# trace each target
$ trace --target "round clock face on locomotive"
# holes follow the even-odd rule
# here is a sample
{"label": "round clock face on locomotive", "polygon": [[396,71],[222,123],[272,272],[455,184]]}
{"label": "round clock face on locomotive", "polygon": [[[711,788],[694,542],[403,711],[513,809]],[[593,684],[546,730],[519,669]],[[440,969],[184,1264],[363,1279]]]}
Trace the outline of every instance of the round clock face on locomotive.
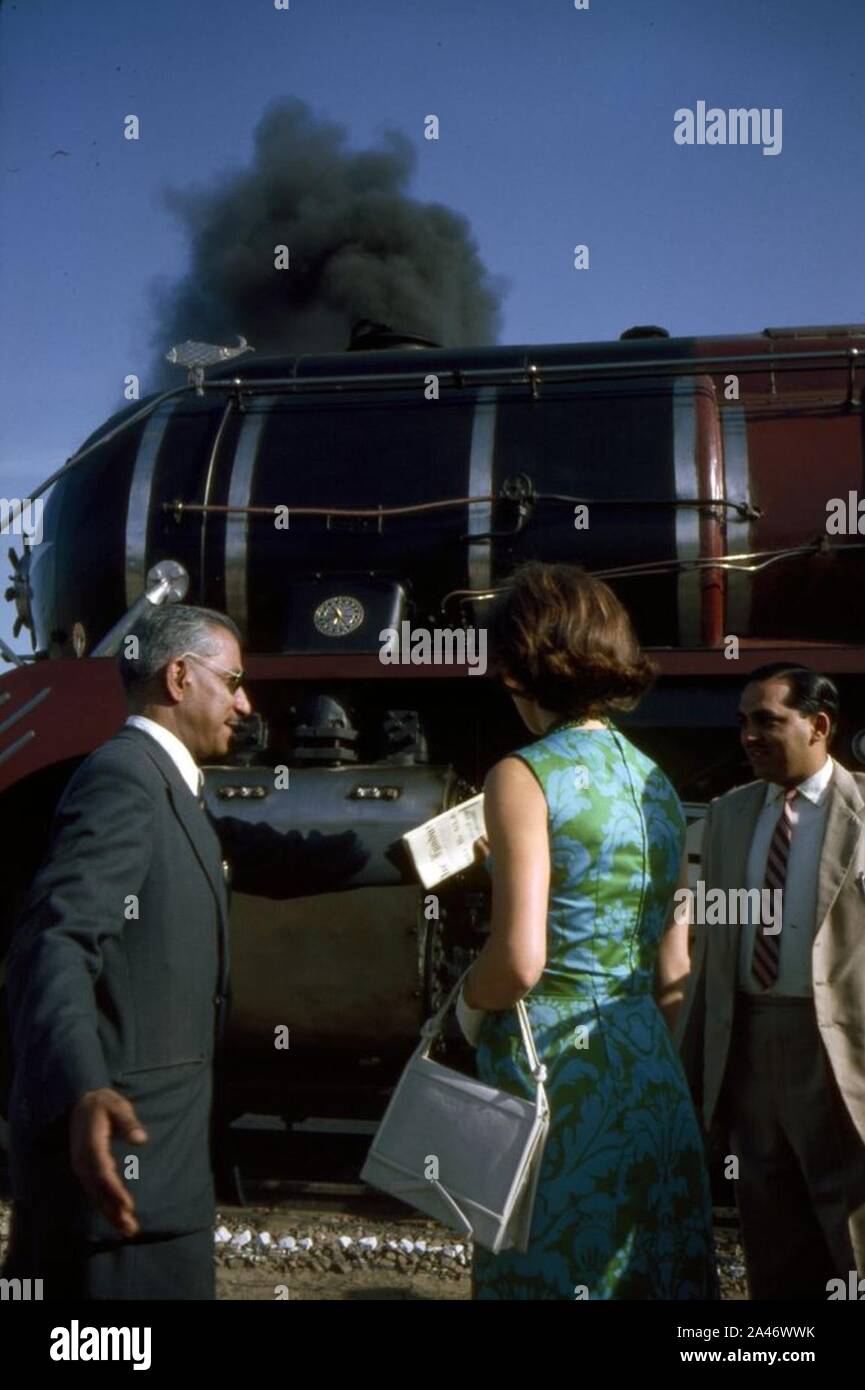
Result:
{"label": "round clock face on locomotive", "polygon": [[338,595],[326,599],[315,608],[313,619],[316,629],[325,636],[338,637],[345,636],[356,630],[362,623],[365,615],[363,605],[354,597],[347,595]]}

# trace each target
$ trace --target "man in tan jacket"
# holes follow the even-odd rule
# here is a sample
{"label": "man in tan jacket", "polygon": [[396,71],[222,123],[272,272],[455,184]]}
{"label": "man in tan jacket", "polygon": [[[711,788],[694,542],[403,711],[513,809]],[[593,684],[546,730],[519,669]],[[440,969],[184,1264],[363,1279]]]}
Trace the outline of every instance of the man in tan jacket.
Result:
{"label": "man in tan jacket", "polygon": [[[704,828],[699,904],[713,904],[694,925],[694,949],[687,995],[677,1029],[684,1064],[708,1130],[717,1124],[738,1164],[737,1195],[752,1299],[827,1298],[829,1280],[865,1276],[865,777],[848,772],[827,753],[839,711],[837,690],[831,680],[806,668],[777,663],[754,672],[742,693],[740,712],[743,746],[758,780],[720,796],[710,806]],[[742,925],[743,890],[749,890],[750,909]],[[784,907],[781,916],[768,909],[776,902]]]}

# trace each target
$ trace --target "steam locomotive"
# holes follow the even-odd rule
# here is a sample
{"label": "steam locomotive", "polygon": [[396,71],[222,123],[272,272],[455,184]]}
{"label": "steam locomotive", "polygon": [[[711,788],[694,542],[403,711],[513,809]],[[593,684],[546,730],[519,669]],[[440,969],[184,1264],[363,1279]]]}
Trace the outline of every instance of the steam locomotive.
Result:
{"label": "steam locomotive", "polygon": [[[490,600],[517,564],[528,558],[578,563],[607,579],[626,604],[661,673],[656,687],[622,726],[674,779],[696,825],[708,798],[749,777],[737,742],[734,713],[743,676],[767,659],[804,660],[839,680],[845,713],[838,755],[864,761],[863,716],[865,541],[826,533],[827,505],[863,488],[865,326],[776,329],[742,337],[673,339],[656,329],[632,330],[615,342],[450,350],[368,325],[346,353],[190,366],[187,383],[124,409],[99,428],[61,470],[46,499],[42,541],[15,560],[9,597],[34,650],[0,677],[0,788],[4,935],[44,849],[53,806],[75,766],[123,723],[125,711],[113,655],[142,605],[181,598],[229,612],[244,633],[253,715],[227,764],[205,769],[210,812],[304,832],[355,829],[368,855],[349,892],[283,902],[235,893],[231,917],[234,1002],[225,1083],[229,1111],[256,1110],[288,1116],[377,1113],[425,1017],[482,940],[489,916],[488,882],[480,869],[450,879],[430,898],[393,851],[405,832],[475,792],[493,762],[530,739],[494,676],[465,660],[382,661],[384,631],[482,632]],[[288,1025],[290,1048],[274,1049],[275,1029]]]}

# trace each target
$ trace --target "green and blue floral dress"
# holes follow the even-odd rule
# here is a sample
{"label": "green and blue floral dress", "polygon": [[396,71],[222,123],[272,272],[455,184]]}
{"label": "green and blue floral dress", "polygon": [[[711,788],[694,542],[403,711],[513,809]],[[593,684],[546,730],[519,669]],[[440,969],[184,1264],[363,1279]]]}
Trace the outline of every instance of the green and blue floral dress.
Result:
{"label": "green and blue floral dress", "polygon": [[[547,1067],[551,1122],[534,1209],[528,1252],[474,1250],[475,1297],[481,1299],[703,1299],[716,1297],[711,1201],[701,1133],[678,1054],[652,993],[659,943],[668,922],[685,840],[685,819],[675,790],[659,768],[614,728],[588,729],[561,724],[518,753],[538,778],[548,804],[551,868],[547,961],[543,975],[525,999],[538,1053]],[[533,1099],[534,1090],[513,1009],[485,1015],[477,1053],[478,1076],[496,1086]]]}

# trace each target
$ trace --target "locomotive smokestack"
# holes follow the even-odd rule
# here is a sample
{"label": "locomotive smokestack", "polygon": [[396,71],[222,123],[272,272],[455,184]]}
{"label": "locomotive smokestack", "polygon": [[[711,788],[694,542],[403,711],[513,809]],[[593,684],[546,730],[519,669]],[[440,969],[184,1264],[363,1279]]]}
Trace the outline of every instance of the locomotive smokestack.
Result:
{"label": "locomotive smokestack", "polygon": [[620,340],[628,340],[654,338],[670,338],[670,332],[664,328],[654,325],[638,325],[625,330],[620,335]]}
{"label": "locomotive smokestack", "polygon": [[224,178],[211,190],[170,190],[165,198],[189,233],[191,270],[174,289],[162,294],[154,343],[157,348],[188,338],[226,343],[242,332],[259,354],[342,351],[357,319],[407,326],[418,335],[454,347],[494,343],[498,337],[502,284],[485,271],[466,218],[439,204],[422,204],[407,194],[417,155],[408,139],[400,133],[386,133],[378,147],[358,153],[347,149],[345,128],[317,118],[303,101],[291,99],[269,107],[255,131],[252,166]]}
{"label": "locomotive smokestack", "polygon": [[364,319],[353,325],[347,351],[367,350],[439,348],[441,344],[414,333],[397,331],[388,324],[374,322]]}

